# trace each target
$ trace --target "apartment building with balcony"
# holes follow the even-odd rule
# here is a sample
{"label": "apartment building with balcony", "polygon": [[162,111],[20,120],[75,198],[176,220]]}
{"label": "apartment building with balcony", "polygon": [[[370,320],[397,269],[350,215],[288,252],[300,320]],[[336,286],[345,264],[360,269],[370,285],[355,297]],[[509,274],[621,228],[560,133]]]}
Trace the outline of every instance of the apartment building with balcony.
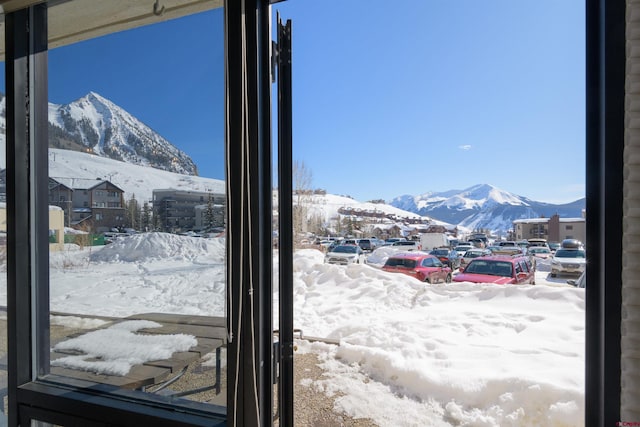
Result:
{"label": "apartment building with balcony", "polygon": [[156,218],[155,227],[161,231],[177,233],[189,231],[205,231],[209,228],[223,227],[226,199],[223,193],[203,192],[172,189],[158,189],[153,191],[152,202],[154,219]]}

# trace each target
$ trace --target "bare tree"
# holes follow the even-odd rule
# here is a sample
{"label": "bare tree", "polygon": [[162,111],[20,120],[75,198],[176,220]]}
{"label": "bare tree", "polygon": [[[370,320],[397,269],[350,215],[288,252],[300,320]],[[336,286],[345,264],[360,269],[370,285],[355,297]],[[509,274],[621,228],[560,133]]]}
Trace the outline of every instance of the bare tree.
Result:
{"label": "bare tree", "polygon": [[125,201],[125,226],[135,229],[138,229],[140,225],[141,208],[133,193],[129,201]]}
{"label": "bare tree", "polygon": [[293,201],[293,228],[294,236],[300,237],[307,229],[309,209],[312,199],[312,171],[307,167],[303,161],[294,160],[292,169]]}

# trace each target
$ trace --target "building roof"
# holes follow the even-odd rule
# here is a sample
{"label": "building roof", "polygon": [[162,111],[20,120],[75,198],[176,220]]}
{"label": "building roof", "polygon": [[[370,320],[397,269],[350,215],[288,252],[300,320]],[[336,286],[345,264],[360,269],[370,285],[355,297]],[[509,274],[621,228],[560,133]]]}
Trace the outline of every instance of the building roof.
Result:
{"label": "building roof", "polygon": [[122,192],[125,192],[110,181],[101,179],[72,178],[60,177],[50,178],[50,179],[55,181],[72,189],[77,190],[90,190],[102,184],[106,183]]}
{"label": "building roof", "polygon": [[217,195],[221,196],[225,194],[212,191],[193,190],[189,190],[169,188],[163,189],[154,189],[152,193],[158,193],[158,194],[162,193],[183,194],[206,195]]}
{"label": "building roof", "polygon": [[[514,224],[544,224],[549,222],[550,218],[532,218],[530,219],[518,219],[513,221]],[[585,222],[585,218],[579,217],[573,218],[559,218],[559,222],[570,222],[574,223],[579,222]]]}
{"label": "building roof", "polygon": [[545,223],[549,222],[550,218],[529,218],[527,219],[517,219],[512,222],[515,224],[523,224],[528,223],[532,224],[537,223]]}
{"label": "building roof", "polygon": [[72,191],[74,190],[63,183],[55,179],[51,178],[49,178],[49,190],[51,190],[54,188],[58,187],[62,187],[70,191]]}

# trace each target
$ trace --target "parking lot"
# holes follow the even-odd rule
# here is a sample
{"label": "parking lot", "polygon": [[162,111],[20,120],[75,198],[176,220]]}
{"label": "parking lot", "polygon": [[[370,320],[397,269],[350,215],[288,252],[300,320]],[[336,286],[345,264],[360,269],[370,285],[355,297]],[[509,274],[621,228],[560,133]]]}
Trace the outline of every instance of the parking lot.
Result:
{"label": "parking lot", "polygon": [[[579,276],[575,274],[560,274],[555,277],[551,277],[551,259],[538,259],[536,263],[536,271],[535,275],[536,279],[536,285],[541,285],[559,287],[571,286],[566,281],[570,279],[577,279]],[[382,268],[382,266],[389,255],[396,252],[396,250],[392,248],[381,248],[376,251],[367,254],[366,260],[367,264],[377,268]],[[460,271],[456,268],[452,273],[455,277]]]}

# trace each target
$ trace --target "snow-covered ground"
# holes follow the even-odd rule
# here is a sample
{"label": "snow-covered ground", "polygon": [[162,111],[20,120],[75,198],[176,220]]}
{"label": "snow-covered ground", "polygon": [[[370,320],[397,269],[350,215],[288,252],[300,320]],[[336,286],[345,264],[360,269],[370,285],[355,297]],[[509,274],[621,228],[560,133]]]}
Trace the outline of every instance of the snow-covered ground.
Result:
{"label": "snow-covered ground", "polygon": [[[306,335],[339,339],[340,346],[298,341],[298,352],[317,352],[327,375],[320,380],[303,384],[338,396],[336,408],[354,417],[369,417],[381,426],[583,426],[584,397],[585,291],[566,285],[566,278],[548,278],[548,265],[540,263],[535,286],[506,286],[463,283],[428,285],[401,274],[383,272],[373,264],[344,266],[323,265],[323,254],[315,249],[297,250],[294,261],[294,324]],[[117,317],[146,312],[164,312],[222,316],[225,309],[224,239],[206,239],[158,233],[147,233],[127,237],[105,247],[81,249],[71,246],[65,251],[51,254],[51,311]],[[274,271],[274,313],[277,308],[277,253]],[[6,303],[6,284],[0,282],[0,304]],[[60,323],[79,319],[55,316],[52,321]]]}

